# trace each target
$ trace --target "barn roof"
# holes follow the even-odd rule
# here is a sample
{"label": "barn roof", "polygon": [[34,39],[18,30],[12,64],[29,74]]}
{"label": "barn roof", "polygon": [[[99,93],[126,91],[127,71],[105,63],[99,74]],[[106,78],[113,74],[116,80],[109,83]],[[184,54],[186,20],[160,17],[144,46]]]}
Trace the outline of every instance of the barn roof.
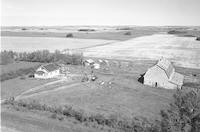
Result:
{"label": "barn roof", "polygon": [[158,66],[163,69],[166,73],[169,79],[170,77],[174,71],[174,68],[170,61],[166,59],[163,58],[159,60],[157,64],[157,66]]}
{"label": "barn roof", "polygon": [[51,64],[43,65],[43,67],[49,72],[51,72],[56,70],[59,69],[59,66],[53,63],[49,63]]}
{"label": "barn roof", "polygon": [[180,86],[183,85],[184,76],[182,74],[175,72],[174,72],[170,78],[169,81],[170,82]]}

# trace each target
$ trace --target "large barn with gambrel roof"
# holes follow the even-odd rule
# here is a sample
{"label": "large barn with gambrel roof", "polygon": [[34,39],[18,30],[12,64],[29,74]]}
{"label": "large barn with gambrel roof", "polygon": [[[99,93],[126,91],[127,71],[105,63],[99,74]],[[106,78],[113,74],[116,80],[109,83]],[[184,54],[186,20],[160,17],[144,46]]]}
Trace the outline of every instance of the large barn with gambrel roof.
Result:
{"label": "large barn with gambrel roof", "polygon": [[169,89],[181,88],[183,84],[184,76],[182,74],[175,72],[175,69],[169,60],[163,58],[159,60],[157,64],[152,67],[148,69],[144,76],[144,83],[145,85],[149,85],[155,87],[160,87],[164,88]]}

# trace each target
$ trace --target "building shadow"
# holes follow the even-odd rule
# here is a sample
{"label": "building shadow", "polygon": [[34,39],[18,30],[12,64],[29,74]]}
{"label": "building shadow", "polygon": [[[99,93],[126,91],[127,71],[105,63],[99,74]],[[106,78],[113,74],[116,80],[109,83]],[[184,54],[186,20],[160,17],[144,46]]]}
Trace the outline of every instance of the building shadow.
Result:
{"label": "building shadow", "polygon": [[144,81],[144,77],[145,73],[142,74],[141,73],[139,79],[138,77],[138,82],[142,83],[143,85]]}

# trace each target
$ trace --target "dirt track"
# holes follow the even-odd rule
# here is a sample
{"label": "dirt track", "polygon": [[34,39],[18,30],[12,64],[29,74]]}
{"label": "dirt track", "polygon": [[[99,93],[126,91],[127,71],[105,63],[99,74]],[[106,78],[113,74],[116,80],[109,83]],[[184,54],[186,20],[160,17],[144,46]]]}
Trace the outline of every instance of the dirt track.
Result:
{"label": "dirt track", "polygon": [[51,85],[57,83],[64,81],[64,79],[59,79],[61,80],[58,80],[44,84],[30,89],[21,93],[21,94],[14,98],[17,99],[18,99],[25,94],[42,88],[45,86]]}
{"label": "dirt track", "polygon": [[38,93],[34,93],[30,95],[25,96],[21,95],[16,98],[16,100],[22,99],[30,97],[39,95],[43,94],[47,94],[48,93],[53,92],[64,89],[68,89],[75,86],[86,84],[88,82],[84,83],[78,82],[76,83],[75,83],[65,86],[58,87],[54,89],[50,90],[43,91]]}

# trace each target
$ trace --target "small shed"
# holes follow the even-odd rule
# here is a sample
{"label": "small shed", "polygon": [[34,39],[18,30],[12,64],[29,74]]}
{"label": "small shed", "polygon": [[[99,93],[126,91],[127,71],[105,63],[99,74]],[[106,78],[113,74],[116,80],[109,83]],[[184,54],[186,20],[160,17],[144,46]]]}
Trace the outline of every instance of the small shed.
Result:
{"label": "small shed", "polygon": [[94,60],[90,59],[86,60],[82,63],[86,66],[89,66],[94,64],[96,62]]}

